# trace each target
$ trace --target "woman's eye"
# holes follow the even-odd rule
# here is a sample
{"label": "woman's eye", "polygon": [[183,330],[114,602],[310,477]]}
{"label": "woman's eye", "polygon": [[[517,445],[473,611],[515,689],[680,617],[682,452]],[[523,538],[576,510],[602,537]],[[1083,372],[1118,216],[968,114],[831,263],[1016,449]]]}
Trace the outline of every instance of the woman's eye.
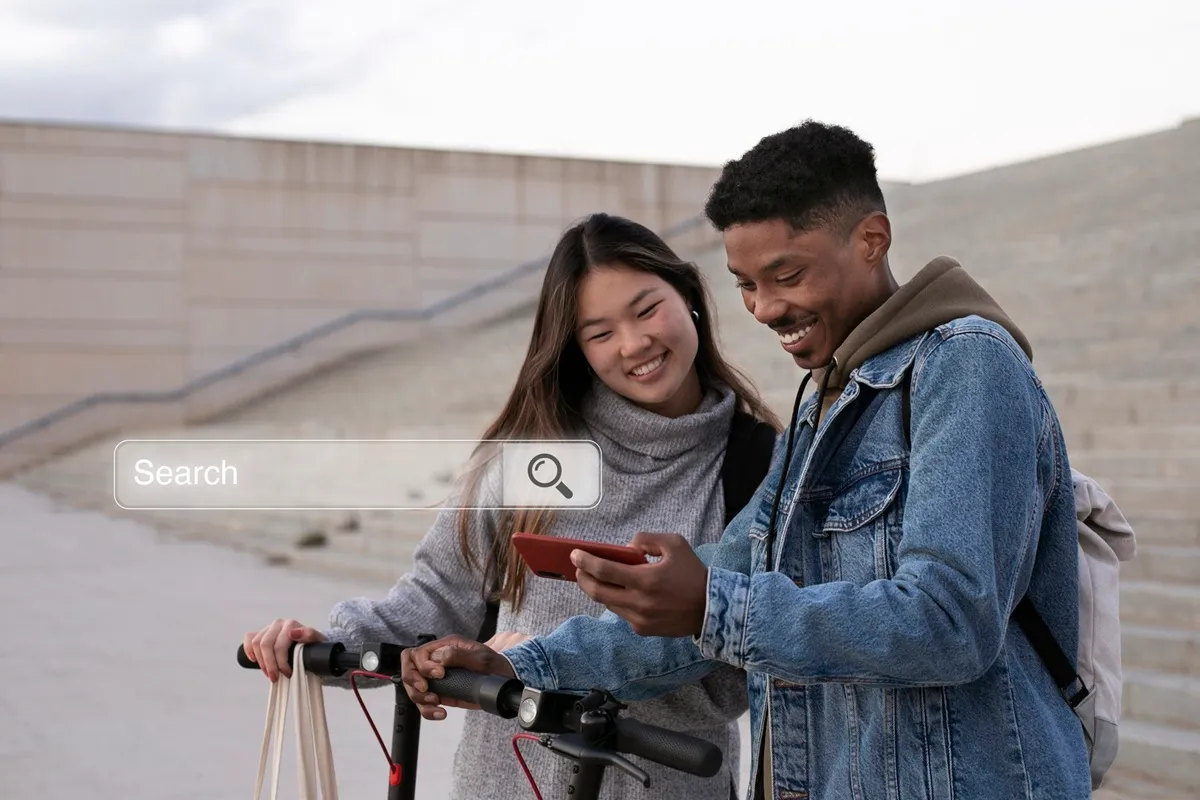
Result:
{"label": "woman's eye", "polygon": [[589,337],[588,341],[594,342],[603,340],[609,336],[611,332],[602,332]]}
{"label": "woman's eye", "polygon": [[659,303],[655,303],[638,314],[639,318],[643,318],[647,317],[658,307]]}

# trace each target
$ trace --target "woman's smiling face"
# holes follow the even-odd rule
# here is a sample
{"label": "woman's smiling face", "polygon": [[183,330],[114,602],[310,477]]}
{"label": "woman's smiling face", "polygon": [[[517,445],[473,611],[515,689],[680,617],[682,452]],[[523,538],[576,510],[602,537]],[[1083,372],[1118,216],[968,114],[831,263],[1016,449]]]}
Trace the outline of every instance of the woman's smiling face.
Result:
{"label": "woman's smiling face", "polygon": [[578,317],[576,331],[578,344],[596,376],[614,391],[646,409],[671,417],[689,413],[699,404],[701,392],[694,362],[698,349],[698,334],[691,310],[679,292],[656,274],[615,264],[595,267],[581,281],[577,294]]}

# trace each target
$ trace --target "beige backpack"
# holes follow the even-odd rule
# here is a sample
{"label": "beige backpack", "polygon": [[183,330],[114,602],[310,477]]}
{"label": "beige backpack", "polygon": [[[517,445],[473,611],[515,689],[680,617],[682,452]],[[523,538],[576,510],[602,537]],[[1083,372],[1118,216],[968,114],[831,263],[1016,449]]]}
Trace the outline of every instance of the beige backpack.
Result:
{"label": "beige backpack", "polygon": [[1079,628],[1078,679],[1088,693],[1073,707],[1082,724],[1089,751],[1093,789],[1099,788],[1117,753],[1119,741],[1118,730],[1122,705],[1121,633],[1119,615],[1119,562],[1131,560],[1136,552],[1135,532],[1110,496],[1091,478],[1072,469],[1075,494],[1079,548]]}
{"label": "beige backpack", "polygon": [[1078,547],[1079,622],[1077,668],[1073,667],[1028,599],[1021,599],[1013,615],[1044,662],[1066,700],[1080,721],[1088,750],[1092,788],[1099,788],[1117,753],[1119,741],[1118,731],[1122,700],[1121,636],[1119,614],[1119,562],[1131,559],[1135,551],[1134,532],[1114,502],[1094,480],[1072,469],[1077,521]]}

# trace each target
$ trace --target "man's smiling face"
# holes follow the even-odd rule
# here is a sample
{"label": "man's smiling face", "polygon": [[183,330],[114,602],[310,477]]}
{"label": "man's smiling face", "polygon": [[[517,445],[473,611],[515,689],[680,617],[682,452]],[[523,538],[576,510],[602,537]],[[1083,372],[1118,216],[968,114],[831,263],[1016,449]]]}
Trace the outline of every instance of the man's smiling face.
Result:
{"label": "man's smiling face", "polygon": [[723,232],[729,269],[735,278],[747,310],[778,334],[781,345],[803,369],[816,369],[826,366],[850,332],[884,300],[886,293],[881,292],[878,267],[887,246],[880,247],[880,234],[887,230],[886,216],[869,214],[846,236],[824,227],[798,232],[783,218],[735,225]]}

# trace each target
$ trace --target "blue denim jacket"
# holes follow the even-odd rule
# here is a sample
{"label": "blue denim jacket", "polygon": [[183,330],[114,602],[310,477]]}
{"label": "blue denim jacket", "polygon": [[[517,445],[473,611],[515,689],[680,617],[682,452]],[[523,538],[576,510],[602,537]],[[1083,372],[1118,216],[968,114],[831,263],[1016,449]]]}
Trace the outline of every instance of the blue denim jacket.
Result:
{"label": "blue denim jacket", "polygon": [[[972,315],[952,321],[869,359],[848,376],[847,386],[822,419],[814,441],[812,396],[800,410],[791,467],[782,494],[772,570],[765,570],[764,540],[782,464],[782,440],[767,478],[718,543],[699,550],[709,570],[706,616],[698,638],[639,637],[615,614],[571,620],[552,633],[505,651],[521,680],[537,687],[572,690],[603,687],[628,700],[645,699],[699,678],[720,661],[746,670],[752,718],[752,774],[756,776],[769,708],[773,793],[776,800],[1016,800],[1089,800],[1091,793],[1086,751],[1079,723],[1011,614],[1026,592],[1068,655],[1077,649],[1077,531],[1069,463],[1057,416],[1026,356],[1001,326]],[[902,382],[911,371],[911,451],[903,429]]]}

